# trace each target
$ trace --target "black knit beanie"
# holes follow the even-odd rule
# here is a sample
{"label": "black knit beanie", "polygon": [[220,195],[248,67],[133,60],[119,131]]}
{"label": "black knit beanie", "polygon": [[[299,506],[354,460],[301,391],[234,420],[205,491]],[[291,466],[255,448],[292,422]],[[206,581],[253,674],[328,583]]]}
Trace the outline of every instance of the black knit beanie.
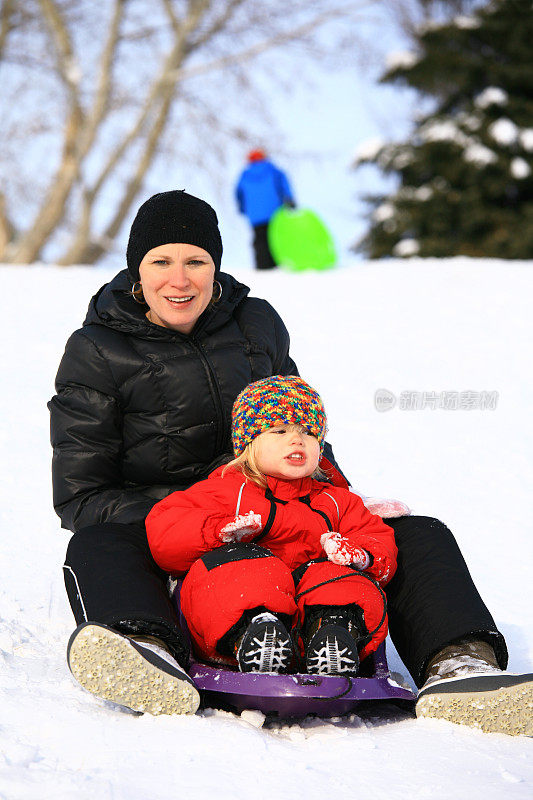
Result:
{"label": "black knit beanie", "polygon": [[208,203],[181,190],[173,190],[153,195],[140,207],[132,225],[127,248],[127,267],[133,282],[139,281],[139,265],[146,253],[150,250],[161,245],[172,243],[184,243],[198,246],[210,254],[215,264],[215,274],[219,273],[223,249],[217,216],[214,210]]}

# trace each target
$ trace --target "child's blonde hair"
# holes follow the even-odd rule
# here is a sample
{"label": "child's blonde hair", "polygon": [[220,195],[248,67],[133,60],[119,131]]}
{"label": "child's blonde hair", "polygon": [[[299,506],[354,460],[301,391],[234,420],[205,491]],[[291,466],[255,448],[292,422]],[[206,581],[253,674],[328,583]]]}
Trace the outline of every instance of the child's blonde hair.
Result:
{"label": "child's blonde hair", "polygon": [[[241,454],[225,465],[222,473],[222,477],[229,468],[235,468],[242,472],[245,477],[253,483],[262,488],[267,488],[267,483],[266,476],[259,468],[257,462],[255,452],[257,435],[245,448]],[[327,480],[326,474],[318,465],[310,477],[319,480]],[[289,425],[288,428],[303,428],[299,425]]]}

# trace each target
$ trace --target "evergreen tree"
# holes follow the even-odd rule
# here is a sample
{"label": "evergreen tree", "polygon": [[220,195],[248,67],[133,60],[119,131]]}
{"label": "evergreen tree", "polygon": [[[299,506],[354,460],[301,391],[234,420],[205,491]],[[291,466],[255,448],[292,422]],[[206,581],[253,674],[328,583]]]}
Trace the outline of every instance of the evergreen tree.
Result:
{"label": "evergreen tree", "polygon": [[384,172],[399,177],[398,189],[388,197],[375,195],[365,198],[371,207],[369,232],[356,248],[372,258],[413,255],[442,257],[460,255],[527,259],[533,257],[533,8],[531,0],[494,0],[468,16],[459,16],[447,24],[431,26],[420,32],[417,53],[388,70],[381,80],[415,88],[426,102],[431,99],[432,111],[417,119],[411,140],[407,142],[384,145],[358,158],[357,164],[374,163]]}

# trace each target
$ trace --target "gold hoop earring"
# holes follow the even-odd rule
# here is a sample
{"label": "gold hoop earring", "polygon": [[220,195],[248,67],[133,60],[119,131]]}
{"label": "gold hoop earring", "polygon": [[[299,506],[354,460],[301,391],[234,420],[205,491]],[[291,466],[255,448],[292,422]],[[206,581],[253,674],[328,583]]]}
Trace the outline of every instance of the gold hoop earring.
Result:
{"label": "gold hoop earring", "polygon": [[142,289],[142,285],[139,280],[132,285],[131,290],[131,294],[136,303],[142,304],[146,304],[146,303]]}
{"label": "gold hoop earring", "polygon": [[[212,302],[215,303],[219,302],[222,296],[222,292],[223,292],[222,286],[218,280],[214,280],[213,285],[213,289]],[[219,291],[217,296],[216,297],[214,293],[215,289],[215,285],[217,286]]]}

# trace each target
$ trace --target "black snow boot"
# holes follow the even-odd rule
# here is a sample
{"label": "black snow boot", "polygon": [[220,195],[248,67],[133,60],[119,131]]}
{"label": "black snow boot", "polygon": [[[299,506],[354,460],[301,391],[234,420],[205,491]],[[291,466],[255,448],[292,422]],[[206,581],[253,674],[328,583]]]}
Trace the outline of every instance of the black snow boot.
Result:
{"label": "black snow boot", "polygon": [[363,639],[366,633],[361,609],[355,606],[344,607],[316,607],[308,609],[304,626],[303,637],[305,652],[305,670],[309,674],[357,676],[359,666],[358,642]]}
{"label": "black snow boot", "polygon": [[288,673],[295,656],[292,638],[283,622],[275,615],[269,612],[263,612],[255,615],[251,620],[242,636],[235,644],[235,655],[241,672],[280,673]]}

